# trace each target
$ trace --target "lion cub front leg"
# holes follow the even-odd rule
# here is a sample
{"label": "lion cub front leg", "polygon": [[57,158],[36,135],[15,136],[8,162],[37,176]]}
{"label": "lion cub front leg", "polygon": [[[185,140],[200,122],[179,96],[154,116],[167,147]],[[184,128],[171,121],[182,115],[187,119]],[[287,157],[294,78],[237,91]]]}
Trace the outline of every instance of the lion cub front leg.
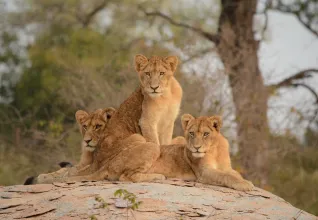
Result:
{"label": "lion cub front leg", "polygon": [[60,170],[50,173],[45,174],[41,174],[37,177],[35,182],[38,184],[44,184],[56,182],[62,182],[69,178],[73,176],[84,176],[89,174],[93,172],[93,170],[94,170],[92,165],[86,165],[86,166],[79,169],[76,168],[78,167],[71,167],[61,168]]}
{"label": "lion cub front leg", "polygon": [[174,122],[169,122],[169,125],[167,127],[163,128],[160,129],[159,133],[159,137],[160,145],[167,145],[171,144],[172,140],[173,129],[174,127]]}
{"label": "lion cub front leg", "polygon": [[37,177],[35,179],[35,183],[40,184],[47,184],[55,182],[60,182],[64,177],[68,176],[68,174],[69,168],[61,168],[60,170],[50,173],[45,174],[41,174]]}
{"label": "lion cub front leg", "polygon": [[139,125],[140,125],[143,137],[147,140],[145,141],[151,142],[157,144],[159,144],[158,132],[157,128],[157,124],[155,120],[151,119],[146,116],[142,115],[140,121],[139,120]]}
{"label": "lion cub front leg", "polygon": [[169,110],[163,109],[167,111],[161,115],[158,128],[159,130],[159,137],[160,145],[170,145],[172,142],[172,138],[175,120],[177,118],[179,111],[180,106],[180,102],[176,102],[178,103],[170,104],[170,105],[168,109]]}
{"label": "lion cub front leg", "polygon": [[253,185],[251,182],[244,179],[235,173],[225,171],[221,171],[210,167],[205,167],[207,168],[203,168],[198,177],[198,181],[202,183],[211,184],[217,184],[221,185],[238,190],[243,191],[248,191],[253,189]]}
{"label": "lion cub front leg", "polygon": [[64,182],[71,181],[97,181],[104,180],[108,178],[108,174],[107,170],[104,170],[103,167],[101,169],[93,173],[88,175],[78,176],[70,176],[63,179]]}
{"label": "lion cub front leg", "polygon": [[82,152],[80,160],[80,162],[76,165],[74,166],[79,170],[80,170],[88,165],[92,164],[93,160],[93,152],[88,151],[84,148],[86,147],[82,147]]}

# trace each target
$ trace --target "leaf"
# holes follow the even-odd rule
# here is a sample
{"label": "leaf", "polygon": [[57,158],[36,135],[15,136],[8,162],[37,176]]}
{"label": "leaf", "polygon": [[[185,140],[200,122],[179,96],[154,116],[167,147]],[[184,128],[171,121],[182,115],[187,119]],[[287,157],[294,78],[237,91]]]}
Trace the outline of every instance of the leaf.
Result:
{"label": "leaf", "polygon": [[93,215],[89,217],[91,218],[89,219],[93,220],[97,220],[97,217],[94,215]]}
{"label": "leaf", "polygon": [[115,191],[114,196],[116,196],[117,197],[118,195],[120,198],[123,194],[123,190],[121,189],[119,189]]}

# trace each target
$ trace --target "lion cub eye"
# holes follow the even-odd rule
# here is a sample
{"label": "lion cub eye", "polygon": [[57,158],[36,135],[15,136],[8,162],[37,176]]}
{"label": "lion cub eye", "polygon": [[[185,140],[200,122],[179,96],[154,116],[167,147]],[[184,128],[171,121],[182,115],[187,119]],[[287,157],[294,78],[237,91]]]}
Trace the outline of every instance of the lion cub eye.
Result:
{"label": "lion cub eye", "polygon": [[193,139],[194,135],[194,132],[189,132],[189,134]]}
{"label": "lion cub eye", "polygon": [[102,127],[102,125],[98,124],[94,126],[96,127],[95,128],[96,130]]}
{"label": "lion cub eye", "polygon": [[87,125],[83,125],[83,129],[86,130],[87,130]]}
{"label": "lion cub eye", "polygon": [[209,132],[204,132],[204,135],[202,136],[207,137],[209,136]]}
{"label": "lion cub eye", "polygon": [[149,78],[150,76],[150,72],[145,72],[145,73]]}
{"label": "lion cub eye", "polygon": [[160,74],[161,76],[165,74],[165,72],[160,72]]}

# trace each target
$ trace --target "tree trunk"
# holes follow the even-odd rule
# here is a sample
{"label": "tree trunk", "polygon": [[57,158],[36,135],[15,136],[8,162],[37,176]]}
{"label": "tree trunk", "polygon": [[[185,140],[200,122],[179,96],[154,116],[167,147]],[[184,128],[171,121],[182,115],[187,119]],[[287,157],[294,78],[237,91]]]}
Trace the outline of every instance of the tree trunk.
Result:
{"label": "tree trunk", "polygon": [[240,161],[247,176],[263,187],[267,182],[267,172],[269,131],[267,117],[267,104],[268,96],[258,64],[258,42],[254,40],[253,25],[253,19],[256,9],[257,1],[253,0],[249,1],[245,0],[222,0],[222,9],[219,24],[219,43],[217,44],[218,50],[226,72],[229,76],[230,85],[232,89],[232,95],[236,110],[236,116]]}

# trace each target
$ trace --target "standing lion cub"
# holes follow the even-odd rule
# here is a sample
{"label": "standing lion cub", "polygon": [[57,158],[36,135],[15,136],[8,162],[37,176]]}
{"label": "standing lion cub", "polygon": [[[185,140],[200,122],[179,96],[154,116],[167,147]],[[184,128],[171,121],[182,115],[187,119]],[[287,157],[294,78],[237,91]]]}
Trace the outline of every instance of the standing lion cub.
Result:
{"label": "standing lion cub", "polygon": [[142,105],[142,112],[139,124],[143,135],[147,141],[162,145],[166,145],[171,143],[173,130],[174,126],[174,122],[178,114],[182,97],[182,89],[180,85],[174,77],[174,73],[176,70],[178,63],[178,58],[175,56],[169,56],[165,58],[154,56],[148,59],[148,58],[142,55],[135,55],[135,68],[139,75],[141,88],[144,98]]}

